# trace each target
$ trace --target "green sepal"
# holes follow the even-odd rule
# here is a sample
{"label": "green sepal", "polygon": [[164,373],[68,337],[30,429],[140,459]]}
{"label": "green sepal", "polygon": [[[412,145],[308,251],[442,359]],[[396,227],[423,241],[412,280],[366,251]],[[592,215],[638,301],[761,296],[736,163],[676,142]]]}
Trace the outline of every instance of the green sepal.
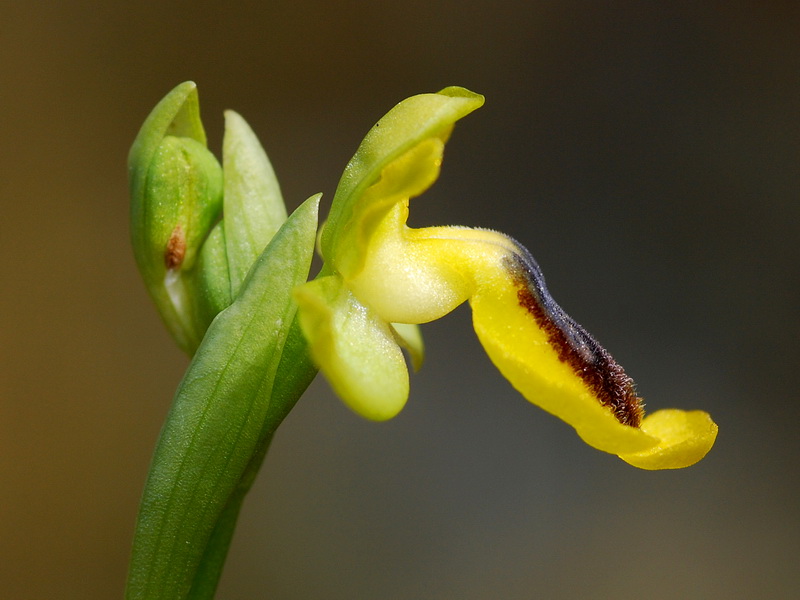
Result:
{"label": "green sepal", "polygon": [[[198,251],[221,214],[222,209],[223,175],[221,167],[216,158],[205,146],[190,138],[167,136],[162,141],[151,163],[144,191],[144,202],[148,205],[142,234],[145,246],[138,251],[146,254],[147,267],[158,272],[168,268],[185,271],[192,268]],[[179,234],[181,247],[171,247]]]}
{"label": "green sepal", "polygon": [[194,306],[195,316],[198,331],[205,332],[212,321],[219,313],[230,305],[233,299],[231,290],[225,233],[223,222],[221,220],[211,231],[201,249],[194,267],[188,274],[188,293]]}
{"label": "green sepal", "polygon": [[253,479],[274,430],[305,389],[315,372],[307,357],[306,345],[295,322],[296,308],[291,296],[293,288],[307,279],[315,241],[319,195],[303,203],[286,222],[255,263],[238,296],[211,324],[181,383],[157,445],[142,500],[133,547],[126,596],[127,600],[168,600],[212,598],[240,502]]}
{"label": "green sepal", "polygon": [[386,166],[428,138],[436,137],[446,142],[456,121],[482,106],[484,97],[460,87],[448,87],[435,94],[424,94],[413,96],[399,103],[373,126],[346,167],[335,194],[329,215],[321,236],[321,252],[326,261],[335,258],[347,224],[352,220],[355,205],[366,189],[375,183]]}
{"label": "green sepal", "polygon": [[[188,81],[177,86],[164,97],[149,114],[142,126],[129,152],[128,165],[132,195],[136,196],[141,193],[150,163],[163,138],[169,135],[194,139],[202,145],[206,145],[206,136],[200,119],[199,104],[196,83]],[[134,212],[145,207],[133,205]]]}

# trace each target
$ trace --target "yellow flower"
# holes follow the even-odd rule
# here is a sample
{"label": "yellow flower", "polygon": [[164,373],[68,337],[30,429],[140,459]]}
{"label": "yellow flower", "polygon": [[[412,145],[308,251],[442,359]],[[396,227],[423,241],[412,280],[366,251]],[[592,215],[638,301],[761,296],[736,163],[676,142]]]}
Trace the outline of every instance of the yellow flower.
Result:
{"label": "yellow flower", "polygon": [[408,349],[416,366],[422,357],[422,342],[414,325],[440,318],[467,300],[471,305],[475,331],[493,363],[525,398],[570,424],[586,443],[644,469],[681,468],[697,462],[710,450],[718,428],[706,413],[662,410],[645,417],[641,399],[636,395],[634,384],[604,348],[560,308],[547,291],[541,271],[530,253],[512,238],[493,231],[458,227],[407,228],[409,198],[422,194],[438,177],[444,146],[456,121],[482,105],[483,97],[461,88],[448,88],[436,94],[417,95],[400,103],[373,127],[346,168],[321,237],[321,251],[326,263],[319,278],[296,289],[300,319],[312,356],[337,393],[356,412],[375,421],[391,418],[402,409],[408,396],[408,374],[401,347]]}

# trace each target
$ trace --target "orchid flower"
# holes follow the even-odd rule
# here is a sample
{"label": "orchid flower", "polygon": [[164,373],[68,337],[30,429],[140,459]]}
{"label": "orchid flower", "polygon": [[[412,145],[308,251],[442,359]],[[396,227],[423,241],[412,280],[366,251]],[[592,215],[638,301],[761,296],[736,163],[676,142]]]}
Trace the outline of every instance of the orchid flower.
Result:
{"label": "orchid flower", "polygon": [[459,227],[432,227],[413,229],[407,226],[409,199],[423,193],[438,177],[445,145],[456,121],[483,105],[483,97],[462,88],[451,87],[434,94],[416,95],[397,105],[372,128],[343,172],[319,246],[325,263],[319,278],[295,288],[301,328],[309,344],[311,356],[339,396],[359,415],[375,420],[391,419],[403,408],[409,394],[409,377],[402,349],[408,350],[416,367],[422,358],[422,341],[415,326],[443,317],[465,301],[471,305],[475,332],[493,363],[525,398],[571,425],[586,443],[643,469],[683,468],[703,459],[715,441],[718,428],[706,412],[668,409],[646,415],[631,379],[599,343],[561,309],[550,295],[536,261],[526,249],[510,237],[494,231]]}

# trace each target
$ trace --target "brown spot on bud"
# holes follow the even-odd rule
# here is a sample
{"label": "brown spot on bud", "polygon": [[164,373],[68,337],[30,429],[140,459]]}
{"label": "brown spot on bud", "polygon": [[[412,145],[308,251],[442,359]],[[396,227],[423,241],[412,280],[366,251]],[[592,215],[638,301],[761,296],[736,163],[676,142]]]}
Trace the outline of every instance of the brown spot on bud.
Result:
{"label": "brown spot on bud", "polygon": [[518,244],[518,252],[506,259],[506,265],[518,289],[517,295],[519,304],[531,314],[536,322],[547,334],[549,343],[556,351],[561,361],[571,366],[576,375],[583,380],[602,405],[608,407],[620,423],[635,427],[640,427],[644,412],[642,400],[636,395],[634,382],[604,348],[581,326],[565,313],[548,292],[539,266],[525,248]]}
{"label": "brown spot on bud", "polygon": [[173,231],[168,241],[164,257],[166,269],[176,269],[180,267],[184,259],[186,251],[186,238],[182,227],[178,224]]}

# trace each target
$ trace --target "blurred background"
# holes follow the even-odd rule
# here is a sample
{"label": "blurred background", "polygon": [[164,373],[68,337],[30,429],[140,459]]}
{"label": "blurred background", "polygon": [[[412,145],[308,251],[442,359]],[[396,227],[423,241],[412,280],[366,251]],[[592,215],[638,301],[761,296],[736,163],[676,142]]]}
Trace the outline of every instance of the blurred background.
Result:
{"label": "blurred background", "polygon": [[244,114],[270,154],[290,209],[319,190],[329,202],[343,167],[373,122],[405,96],[458,84],[487,95],[486,106],[457,125],[438,185],[412,204],[412,225],[459,224],[503,229],[526,245],[541,264],[554,297],[610,350],[635,380],[649,406],[708,409],[721,428],[716,446],[701,464],[676,472],[642,472],[584,445],[570,428],[523,400],[494,369],[473,336],[466,307],[424,329],[429,354],[402,415],[384,424],[367,423],[349,412],[319,378],[283,425],[243,513],[218,596],[222,599],[325,600],[354,599],[789,598],[798,594],[800,540],[798,403],[800,263],[800,6],[796,3],[602,3],[551,1],[261,2],[11,2],[0,3],[0,593],[8,599],[100,599],[121,597],[138,500],[158,431],[187,362],[167,336],[138,279],[128,242],[126,154],[138,128],[154,104],[181,80],[196,80],[211,147],[220,149],[224,108]]}

